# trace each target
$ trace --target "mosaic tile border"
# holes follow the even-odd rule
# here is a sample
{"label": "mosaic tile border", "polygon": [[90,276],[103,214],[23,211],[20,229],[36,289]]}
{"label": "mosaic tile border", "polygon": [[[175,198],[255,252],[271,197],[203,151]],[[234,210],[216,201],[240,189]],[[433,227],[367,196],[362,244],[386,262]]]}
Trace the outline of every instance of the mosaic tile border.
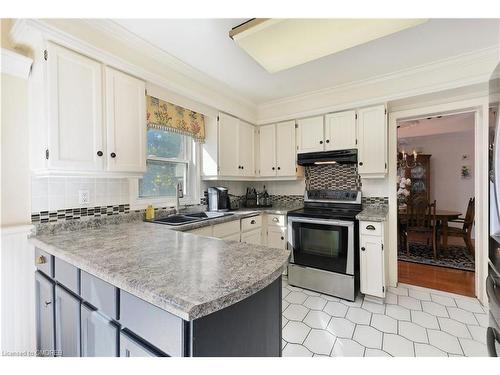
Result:
{"label": "mosaic tile border", "polygon": [[130,211],[130,204],[121,204],[119,205],[87,207],[83,207],[67,209],[63,209],[52,211],[43,211],[31,214],[31,221],[33,224],[42,223],[51,223],[60,221],[79,220],[83,218],[90,217],[112,216],[122,214],[128,214]]}
{"label": "mosaic tile border", "polygon": [[305,168],[305,181],[307,190],[322,189],[351,190],[360,190],[362,185],[360,177],[358,173],[357,164],[335,164],[333,165],[329,165],[309,166]]}
{"label": "mosaic tile border", "polygon": [[362,206],[386,206],[390,203],[388,197],[362,197]]}

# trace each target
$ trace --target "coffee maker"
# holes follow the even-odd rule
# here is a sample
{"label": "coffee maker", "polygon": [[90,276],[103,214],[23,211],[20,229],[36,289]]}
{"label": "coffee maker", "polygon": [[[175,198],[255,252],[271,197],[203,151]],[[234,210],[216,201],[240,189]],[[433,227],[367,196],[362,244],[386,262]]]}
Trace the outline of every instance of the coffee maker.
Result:
{"label": "coffee maker", "polygon": [[229,211],[230,207],[230,203],[228,189],[225,187],[208,187],[208,211],[216,211],[220,212]]}

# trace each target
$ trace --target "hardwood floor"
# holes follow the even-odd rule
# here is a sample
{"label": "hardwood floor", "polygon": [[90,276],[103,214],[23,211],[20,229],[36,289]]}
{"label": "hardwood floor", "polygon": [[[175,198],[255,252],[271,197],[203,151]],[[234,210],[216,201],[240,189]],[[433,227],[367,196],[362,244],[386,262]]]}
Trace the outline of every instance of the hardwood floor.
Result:
{"label": "hardwood floor", "polygon": [[475,276],[474,272],[458,270],[454,269],[435,266],[401,261],[398,261],[398,282],[425,287],[454,293],[462,295],[474,297],[475,287]]}

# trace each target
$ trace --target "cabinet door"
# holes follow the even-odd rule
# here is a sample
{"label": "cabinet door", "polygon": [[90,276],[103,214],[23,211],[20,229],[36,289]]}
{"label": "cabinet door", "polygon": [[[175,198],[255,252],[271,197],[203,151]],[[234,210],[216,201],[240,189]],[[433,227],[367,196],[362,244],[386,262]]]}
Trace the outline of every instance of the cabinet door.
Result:
{"label": "cabinet door", "polygon": [[296,176],[296,148],[295,121],[288,121],[286,122],[278,123],[276,126],[276,135],[277,171],[277,176]]}
{"label": "cabinet door", "polygon": [[283,227],[273,226],[269,226],[267,232],[267,246],[271,248],[287,249],[286,248],[287,243],[286,236],[286,229]]}
{"label": "cabinet door", "polygon": [[102,109],[102,67],[100,63],[59,46],[50,43],[48,49],[48,88],[49,154],[48,164],[50,168],[73,170],[85,170],[94,171],[103,169],[103,157],[98,155],[98,151],[104,152],[102,141],[103,136]]}
{"label": "cabinet door", "polygon": [[367,108],[364,108],[358,111],[358,156],[359,174],[366,178],[373,177],[382,177],[386,174],[387,168],[387,123],[384,105]]}
{"label": "cabinet door", "polygon": [[120,331],[120,357],[154,357],[159,356],[155,352],[146,345],[135,339],[130,336],[123,331]]}
{"label": "cabinet door", "polygon": [[35,287],[36,309],[36,346],[39,356],[54,356],[55,344],[54,306],[54,283],[37,271],[35,275]]}
{"label": "cabinet door", "polygon": [[106,120],[107,142],[107,168],[111,171],[136,172],[140,173],[146,171],[146,124],[145,101],[145,83],[135,78],[106,66]]}
{"label": "cabinet door", "polygon": [[66,357],[80,357],[80,300],[72,294],[64,289],[60,286],[56,284],[55,293],[55,300],[56,342],[56,349],[59,355]]}
{"label": "cabinet door", "polygon": [[238,241],[239,243],[240,239],[240,233],[237,233],[227,236],[220,238],[223,240],[225,240]]}
{"label": "cabinet door", "polygon": [[82,357],[114,357],[118,356],[118,329],[116,325],[98,312],[82,304],[81,307],[81,324],[82,346]]}
{"label": "cabinet door", "polygon": [[254,230],[247,232],[241,234],[241,242],[249,243],[252,244],[256,244],[260,245],[262,243],[262,239],[261,228],[259,228]]}
{"label": "cabinet door", "polygon": [[384,258],[382,246],[382,237],[376,236],[362,235],[360,243],[360,288],[362,293],[383,298],[385,295],[385,291]]}
{"label": "cabinet door", "polygon": [[248,177],[255,175],[254,152],[255,127],[248,123],[241,121],[239,123],[239,140],[238,144],[239,150],[239,164],[241,167],[239,175]]}
{"label": "cabinet door", "polygon": [[317,117],[309,118],[305,119],[297,120],[298,128],[297,136],[298,144],[298,153],[302,153],[322,151],[324,150],[324,125],[323,116],[319,116]]}
{"label": "cabinet door", "polygon": [[238,145],[239,135],[239,121],[238,119],[220,112],[219,117],[219,174],[225,176],[236,176],[240,175],[239,162],[239,149]]}
{"label": "cabinet door", "polygon": [[356,116],[355,111],[348,111],[344,112],[329,114],[325,116],[325,150],[336,150],[353,149],[357,147],[356,142]]}
{"label": "cabinet door", "polygon": [[277,172],[276,167],[276,125],[272,124],[272,125],[261,126],[259,129],[260,162],[259,170],[260,176],[267,177],[271,176],[275,176]]}

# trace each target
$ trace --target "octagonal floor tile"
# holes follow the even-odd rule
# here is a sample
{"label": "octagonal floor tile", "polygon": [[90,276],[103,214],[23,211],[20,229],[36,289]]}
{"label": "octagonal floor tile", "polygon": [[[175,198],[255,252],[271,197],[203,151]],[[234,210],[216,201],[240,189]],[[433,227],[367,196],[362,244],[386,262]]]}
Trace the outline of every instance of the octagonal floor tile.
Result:
{"label": "octagonal floor tile", "polygon": [[288,343],[284,349],[283,348],[282,355],[285,357],[311,357],[314,355],[308,349],[303,346],[298,344]]}
{"label": "octagonal floor tile", "polygon": [[424,300],[427,301],[431,301],[431,296],[429,292],[427,292],[420,290],[410,288],[409,291],[409,296],[422,301]]}
{"label": "octagonal floor tile", "polygon": [[365,349],[362,345],[352,340],[343,338],[337,338],[334,345],[331,355],[333,356],[354,357],[363,357]]}
{"label": "octagonal floor tile", "polygon": [[303,322],[312,328],[321,329],[326,329],[331,318],[331,316],[326,313],[322,311],[320,311],[312,310],[308,312],[306,316],[303,320]]}
{"label": "octagonal floor tile", "polygon": [[468,328],[474,340],[484,344],[486,344],[486,328],[481,326],[469,325]]}
{"label": "octagonal floor tile", "polygon": [[488,353],[486,345],[473,340],[460,338],[459,340],[464,352],[465,356],[470,357],[488,357]]}
{"label": "octagonal floor tile", "polygon": [[386,292],[385,301],[384,299],[385,304],[393,304],[397,305],[398,301],[398,296],[395,294],[388,292]]}
{"label": "octagonal floor tile", "polygon": [[401,336],[393,334],[388,334],[384,333],[383,342],[383,350],[393,356],[400,357],[414,357],[414,350],[413,343],[407,339]]}
{"label": "octagonal floor tile", "polygon": [[327,302],[326,300],[318,296],[310,296],[304,301],[303,305],[310,309],[318,310],[322,310],[325,306]]}
{"label": "octagonal floor tile", "polygon": [[374,328],[369,326],[357,325],[354,334],[353,339],[362,345],[368,348],[381,349],[382,345],[382,333]]}
{"label": "octagonal floor tile", "polygon": [[301,322],[289,321],[282,331],[282,336],[284,340],[290,343],[302,344],[311,329],[308,326]]}
{"label": "octagonal floor tile", "polygon": [[333,334],[338,337],[345,338],[352,338],[355,327],[355,324],[348,320],[343,318],[332,317],[326,329]]}
{"label": "octagonal floor tile", "polygon": [[438,319],[434,316],[425,312],[419,311],[412,311],[411,314],[411,321],[423,327],[433,329],[439,329]]}
{"label": "octagonal floor tile", "polygon": [[477,299],[467,298],[455,298],[455,301],[458,307],[464,310],[469,311],[473,313],[483,313],[485,312],[479,301]]}
{"label": "octagonal floor tile", "polygon": [[346,315],[346,319],[350,320],[352,322],[359,324],[363,324],[368,325],[370,322],[371,317],[371,313],[361,308],[355,307],[350,307]]}
{"label": "octagonal floor tile", "polygon": [[373,313],[372,318],[370,325],[375,328],[383,332],[397,334],[397,322],[398,321],[393,318],[386,315],[378,314],[374,314]]}
{"label": "octagonal floor tile", "polygon": [[422,301],[422,309],[423,311],[435,316],[445,317],[449,317],[446,309],[447,308],[442,305],[438,304],[434,302],[424,301]]}
{"label": "octagonal floor tile", "polygon": [[410,311],[404,307],[397,305],[387,305],[386,308],[386,315],[398,320],[403,320],[410,321]]}
{"label": "octagonal floor tile", "polygon": [[456,307],[456,304],[454,299],[448,296],[441,295],[437,294],[431,294],[431,298],[433,302],[435,302],[444,306]]}
{"label": "octagonal floor tile", "polygon": [[376,313],[383,314],[385,311],[385,306],[386,305],[368,301],[364,301],[361,307],[362,308],[372,313]]}
{"label": "octagonal floor tile", "polygon": [[312,329],[303,344],[304,346],[314,353],[317,354],[329,355],[331,351],[335,341],[335,337],[327,331],[323,330]]}
{"label": "octagonal floor tile", "polygon": [[348,307],[339,302],[333,301],[329,301],[325,306],[323,310],[324,311],[329,314],[333,316],[340,317],[345,317],[346,313],[347,313]]}
{"label": "octagonal floor tile", "polygon": [[387,353],[382,350],[369,348],[366,348],[364,356],[367,357],[391,357],[390,354]]}
{"label": "octagonal floor tile", "polygon": [[301,305],[294,304],[290,304],[287,309],[283,312],[283,316],[289,320],[302,321],[305,317],[309,311],[307,308]]}
{"label": "octagonal floor tile", "polygon": [[429,329],[428,331],[429,343],[434,346],[448,353],[455,354],[463,354],[461,349],[460,344],[457,338],[447,333],[442,331],[434,330]]}
{"label": "octagonal floor tile", "polygon": [[466,325],[453,319],[439,317],[438,319],[441,330],[446,332],[454,336],[461,338],[472,338]]}
{"label": "octagonal floor tile", "polygon": [[285,300],[291,303],[300,304],[301,304],[306,300],[308,296],[305,294],[299,291],[291,291],[285,298]]}
{"label": "octagonal floor tile", "polygon": [[422,310],[420,300],[418,300],[412,297],[408,296],[399,296],[398,299],[398,304],[410,310]]}
{"label": "octagonal floor tile", "polygon": [[424,343],[428,343],[427,334],[425,328],[421,327],[421,326],[411,322],[401,321],[399,323],[399,334],[404,337],[414,342]]}
{"label": "octagonal floor tile", "polygon": [[431,345],[427,344],[415,343],[415,353],[416,357],[447,357],[447,353]]}
{"label": "octagonal floor tile", "polygon": [[475,325],[479,324],[475,316],[472,312],[466,311],[459,308],[453,307],[447,307],[447,309],[449,313],[449,317],[465,324]]}

